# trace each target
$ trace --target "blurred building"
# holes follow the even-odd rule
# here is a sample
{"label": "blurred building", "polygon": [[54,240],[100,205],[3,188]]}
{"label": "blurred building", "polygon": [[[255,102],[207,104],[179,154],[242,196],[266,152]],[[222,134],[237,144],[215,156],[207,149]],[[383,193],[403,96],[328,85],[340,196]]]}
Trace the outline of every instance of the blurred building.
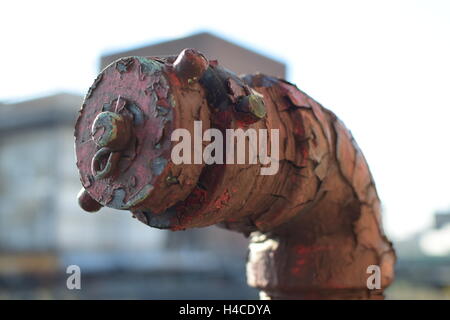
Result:
{"label": "blurred building", "polygon": [[[247,241],[242,235],[215,227],[177,232],[154,230],[132,218],[129,212],[104,208],[98,213],[91,214],[83,212],[77,205],[76,196],[81,186],[75,163],[73,130],[77,112],[81,106],[83,97],[65,93],[60,93],[31,100],[10,104],[0,105],[0,298],[11,293],[10,297],[41,297],[30,293],[35,289],[44,290],[49,297],[120,298],[257,298],[256,291],[245,285],[245,261],[247,250]],[[120,57],[132,55],[152,56],[177,54],[186,47],[196,48],[212,59],[216,59],[225,66],[238,73],[260,72],[285,77],[285,65],[207,33],[201,33],[189,37],[102,56],[100,60],[101,68]],[[79,292],[69,292],[65,287],[65,268],[71,264],[79,265],[85,275],[85,289]],[[24,277],[33,277],[33,281],[21,282]]]}
{"label": "blurred building", "polygon": [[450,223],[450,212],[438,212],[434,214],[435,222],[435,227],[436,229],[440,229],[446,225],[449,225]]}
{"label": "blurred building", "polygon": [[435,223],[432,227],[426,228],[405,239],[400,241],[396,241],[395,245],[398,260],[396,266],[396,280],[393,285],[388,291],[389,296],[394,299],[450,299],[450,212],[437,212],[435,215]]}

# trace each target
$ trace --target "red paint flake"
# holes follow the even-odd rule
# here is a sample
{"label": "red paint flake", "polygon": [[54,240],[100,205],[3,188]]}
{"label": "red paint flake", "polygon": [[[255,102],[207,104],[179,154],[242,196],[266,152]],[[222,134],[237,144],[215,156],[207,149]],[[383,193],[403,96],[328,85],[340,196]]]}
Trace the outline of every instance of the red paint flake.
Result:
{"label": "red paint flake", "polygon": [[173,87],[181,87],[182,85],[182,84],[180,80],[175,73],[171,70],[167,70],[167,71],[166,75]]}
{"label": "red paint flake", "polygon": [[167,100],[168,99],[162,98],[160,98],[159,100],[158,98],[157,105],[164,107],[169,108],[171,107]]}
{"label": "red paint flake", "polygon": [[238,120],[236,120],[236,127],[242,129],[246,127],[247,126],[246,122]]}
{"label": "red paint flake", "polygon": [[328,250],[332,249],[332,246],[306,246],[300,245],[295,248],[295,253],[301,256],[295,261],[295,265],[291,269],[291,273],[296,276],[300,274],[302,270],[302,266],[303,266],[308,263],[308,255],[312,253],[324,251],[328,251]]}
{"label": "red paint flake", "polygon": [[186,229],[186,228],[179,225],[175,225],[171,224],[174,226],[170,227],[171,232],[172,231],[182,231]]}
{"label": "red paint flake", "polygon": [[301,152],[303,161],[302,163],[306,164],[308,157],[308,150],[305,144],[302,144],[301,147]]}
{"label": "red paint flake", "polygon": [[297,142],[297,145],[301,154],[302,158],[301,164],[302,166],[306,165],[307,160],[308,156],[308,144],[307,144],[305,135],[306,135],[304,126],[301,112],[297,110],[291,113],[291,117],[293,121],[293,134]]}
{"label": "red paint flake", "polygon": [[236,119],[236,127],[242,129],[248,128],[250,125],[258,121],[256,118],[250,115],[246,116],[247,115],[240,115],[240,119]]}
{"label": "red paint flake", "polygon": [[207,194],[206,190],[196,187],[186,199],[178,204],[176,208],[177,211],[184,212],[188,209],[193,206],[197,206],[202,204],[206,201],[207,197],[208,194]]}
{"label": "red paint flake", "polygon": [[298,275],[300,272],[300,268],[298,267],[295,267],[291,268],[291,273],[295,275]]}
{"label": "red paint flake", "polygon": [[220,209],[222,209],[227,204],[231,197],[229,192],[227,188],[225,191],[214,203],[215,208]]}
{"label": "red paint flake", "polygon": [[295,126],[293,128],[293,133],[299,140],[303,140],[305,137],[305,132],[303,124],[300,117],[293,116],[295,122]]}
{"label": "red paint flake", "polygon": [[295,266],[291,268],[291,273],[295,275],[299,275],[302,269],[302,266],[306,264],[307,262],[308,261],[304,258],[300,258],[296,260],[295,265]]}
{"label": "red paint flake", "polygon": [[310,108],[310,106],[308,103],[308,97],[299,90],[295,86],[287,84],[287,83],[280,82],[279,84],[284,94],[287,95],[292,104],[299,107],[303,107]]}
{"label": "red paint flake", "polygon": [[295,260],[295,266],[291,268],[291,273],[298,275],[302,269],[301,267],[307,263],[305,262],[307,262],[305,258],[300,258],[299,260],[298,258],[296,262]]}
{"label": "red paint flake", "polygon": [[333,248],[331,247],[333,246],[311,246],[309,247],[300,245],[296,247],[296,253],[300,255],[304,255],[314,253],[312,252],[327,251]]}

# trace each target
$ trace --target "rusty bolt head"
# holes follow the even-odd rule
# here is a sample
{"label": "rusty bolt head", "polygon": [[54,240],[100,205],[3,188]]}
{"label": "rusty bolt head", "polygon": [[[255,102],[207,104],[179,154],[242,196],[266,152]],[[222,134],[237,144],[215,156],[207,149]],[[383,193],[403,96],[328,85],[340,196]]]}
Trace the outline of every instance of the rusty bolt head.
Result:
{"label": "rusty bolt head", "polygon": [[101,204],[94,200],[84,188],[82,188],[78,194],[77,198],[79,204],[82,209],[88,212],[95,212],[99,210],[102,206]]}
{"label": "rusty bolt head", "polygon": [[176,74],[181,78],[185,80],[189,83],[196,80],[200,79],[203,74],[207,69],[209,65],[207,58],[201,53],[194,49],[184,49],[178,56],[173,64]]}
{"label": "rusty bolt head", "polygon": [[106,111],[98,114],[94,120],[91,130],[91,136],[96,145],[101,148],[106,147],[112,150],[121,150],[125,148],[131,137],[131,126],[129,120],[125,118],[121,115],[114,112]]}
{"label": "rusty bolt head", "polygon": [[266,115],[266,110],[263,97],[262,95],[256,92],[253,92],[252,94],[248,96],[249,110],[254,116],[260,119],[264,118]]}
{"label": "rusty bolt head", "polygon": [[238,111],[238,117],[245,118],[246,121],[252,123],[264,118],[266,115],[266,110],[263,96],[257,92],[253,90],[250,95],[241,97],[236,105],[236,111]]}

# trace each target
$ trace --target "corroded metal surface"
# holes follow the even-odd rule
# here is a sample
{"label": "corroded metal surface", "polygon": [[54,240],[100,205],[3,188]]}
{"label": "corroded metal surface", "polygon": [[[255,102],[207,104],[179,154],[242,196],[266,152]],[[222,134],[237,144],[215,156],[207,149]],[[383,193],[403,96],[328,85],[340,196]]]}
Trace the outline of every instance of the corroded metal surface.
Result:
{"label": "corroded metal surface", "polygon": [[[183,113],[177,114],[176,99],[170,89],[168,76],[164,71],[164,61],[135,57],[128,57],[120,60],[109,66],[98,76],[86,97],[77,122],[75,130],[77,162],[83,186],[91,197],[103,206],[107,206],[118,209],[130,209],[143,208],[158,211],[159,207],[175,204],[179,199],[171,197],[179,194],[181,189],[170,182],[174,180],[170,162],[170,135],[177,120]],[[194,170],[190,170],[184,179],[188,181],[198,178],[201,168]],[[181,192],[180,199],[190,192],[189,188],[184,188]]]}
{"label": "corroded metal surface", "polygon": [[[128,210],[142,222],[152,227],[179,230],[216,224],[249,235],[251,240],[247,272],[249,284],[259,288],[268,298],[377,298],[392,281],[395,253],[382,228],[380,204],[372,177],[363,155],[350,133],[337,117],[292,84],[283,80],[259,74],[239,77],[192,49],[186,49],[178,57],[130,57],[119,60],[103,70],[88,92],[77,122],[75,131],[77,159],[84,191],[79,196],[80,205],[87,211],[97,211],[101,205]],[[174,129],[184,129],[200,138],[209,127],[224,133],[228,129],[279,129],[279,169],[276,175],[260,175],[263,164],[205,164],[201,161],[190,164],[175,164],[170,157],[175,144],[169,139]],[[382,289],[370,291],[366,288],[367,268],[371,265],[381,266]],[[195,140],[191,141],[192,154],[197,154],[202,147]],[[201,129],[194,127],[194,121],[202,121]]]}

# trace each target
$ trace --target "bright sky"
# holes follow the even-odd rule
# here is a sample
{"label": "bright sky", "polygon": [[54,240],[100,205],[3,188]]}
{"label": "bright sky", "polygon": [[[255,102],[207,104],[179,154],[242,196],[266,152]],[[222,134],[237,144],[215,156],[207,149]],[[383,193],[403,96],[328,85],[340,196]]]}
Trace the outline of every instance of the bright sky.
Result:
{"label": "bright sky", "polygon": [[434,210],[450,209],[450,149],[448,145],[450,117],[450,1],[360,1],[198,1],[16,1],[3,2],[0,21],[1,43],[0,57],[2,64],[0,82],[0,101],[13,101],[63,90],[79,93],[86,92],[97,72],[98,57],[101,53],[122,50],[206,30],[254,50],[286,62],[289,68],[288,78],[322,104],[336,113],[352,131],[368,160],[384,205],[385,230],[394,238],[401,238],[431,225]]}

